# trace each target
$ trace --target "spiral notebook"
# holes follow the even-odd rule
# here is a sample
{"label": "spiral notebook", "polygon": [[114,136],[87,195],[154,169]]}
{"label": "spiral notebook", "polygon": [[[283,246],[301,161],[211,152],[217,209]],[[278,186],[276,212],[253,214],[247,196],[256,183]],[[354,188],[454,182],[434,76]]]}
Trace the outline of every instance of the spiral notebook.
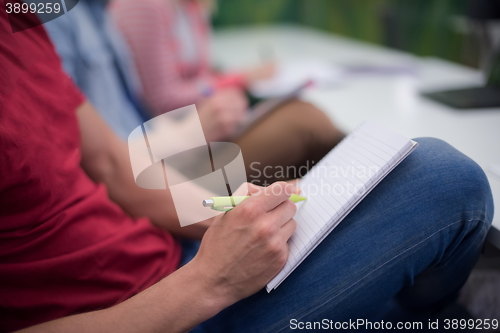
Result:
{"label": "spiral notebook", "polygon": [[289,256],[286,265],[265,287],[268,292],[278,287],[300,264],[316,247],[357,205],[372,189],[416,148],[416,142],[372,122],[365,122],[349,135],[331,151],[300,180],[299,185],[302,191],[301,195],[307,196],[307,200],[297,204],[297,211],[294,217],[297,223],[297,229],[289,240]]}

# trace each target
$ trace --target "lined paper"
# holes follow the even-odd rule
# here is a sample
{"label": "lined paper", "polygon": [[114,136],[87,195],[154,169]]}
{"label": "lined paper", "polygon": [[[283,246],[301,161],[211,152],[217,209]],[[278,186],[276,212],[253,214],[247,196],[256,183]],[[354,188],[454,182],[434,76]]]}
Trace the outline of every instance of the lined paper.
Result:
{"label": "lined paper", "polygon": [[265,287],[268,292],[278,287],[286,278],[347,215],[372,189],[416,147],[417,143],[374,123],[365,122],[349,135],[331,151],[301,179],[299,185],[302,190],[301,194],[307,197],[307,201],[299,202],[297,212],[294,218],[297,223],[297,228],[289,241],[289,256],[286,265]]}

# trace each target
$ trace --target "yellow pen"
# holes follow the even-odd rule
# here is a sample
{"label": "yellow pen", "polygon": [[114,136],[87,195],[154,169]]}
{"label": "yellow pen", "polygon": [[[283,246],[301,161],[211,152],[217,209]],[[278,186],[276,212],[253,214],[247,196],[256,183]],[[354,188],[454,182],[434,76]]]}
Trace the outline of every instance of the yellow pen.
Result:
{"label": "yellow pen", "polygon": [[[213,197],[209,199],[203,200],[202,204],[205,207],[209,207],[215,210],[222,211],[226,211],[230,210],[240,203],[244,200],[250,196],[233,196],[229,197],[227,196],[225,197]],[[306,197],[301,196],[296,194],[292,194],[289,199],[290,200],[295,203],[306,200]]]}

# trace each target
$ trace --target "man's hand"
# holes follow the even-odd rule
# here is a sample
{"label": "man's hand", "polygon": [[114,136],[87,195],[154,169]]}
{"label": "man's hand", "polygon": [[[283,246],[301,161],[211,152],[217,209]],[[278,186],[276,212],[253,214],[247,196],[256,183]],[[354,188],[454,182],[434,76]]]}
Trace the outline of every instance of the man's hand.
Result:
{"label": "man's hand", "polygon": [[208,230],[203,238],[200,250],[193,260],[148,289],[117,305],[107,309],[72,316],[35,326],[22,331],[26,333],[95,333],[115,331],[124,333],[147,332],[186,332],[198,324],[212,317],[225,308],[263,288],[279,271],[286,263],[288,252],[287,242],[297,226],[293,218],[296,210],[295,206],[288,198],[293,193],[297,193],[298,189],[293,185],[280,182],[263,189],[249,183],[250,198],[244,201],[231,211],[216,217],[214,223]]}
{"label": "man's hand", "polygon": [[249,186],[251,196],[226,214],[217,216],[212,225],[205,234],[199,252],[190,264],[199,268],[200,274],[216,295],[223,298],[225,307],[253,294],[263,288],[284,266],[288,257],[289,250],[287,242],[295,230],[296,224],[293,218],[297,208],[294,203],[288,199],[292,193],[297,193],[298,189],[293,185],[280,182],[265,188],[260,188],[256,186]]}
{"label": "man's hand", "polygon": [[227,88],[218,91],[212,96],[202,102],[197,106],[201,122],[207,141],[216,141],[231,136],[239,126],[245,119],[248,106],[248,102],[244,94],[240,89],[232,88]]}
{"label": "man's hand", "polygon": [[246,70],[244,74],[246,82],[249,84],[255,83],[256,81],[269,79],[273,77],[275,75],[276,71],[276,64],[273,62],[269,62],[254,68]]}

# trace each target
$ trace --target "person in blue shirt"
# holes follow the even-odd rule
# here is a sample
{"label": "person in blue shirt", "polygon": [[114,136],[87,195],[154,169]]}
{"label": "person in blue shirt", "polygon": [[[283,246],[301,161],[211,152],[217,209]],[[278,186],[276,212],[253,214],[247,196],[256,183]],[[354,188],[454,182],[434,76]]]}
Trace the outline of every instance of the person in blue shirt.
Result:
{"label": "person in blue shirt", "polygon": [[121,138],[126,139],[131,131],[138,126],[147,118],[147,114],[140,103],[138,97],[140,93],[140,82],[137,78],[132,60],[129,56],[128,48],[105,12],[106,1],[80,1],[77,6],[66,14],[44,25],[60,56],[65,70],[89,99],[107,123]]}

